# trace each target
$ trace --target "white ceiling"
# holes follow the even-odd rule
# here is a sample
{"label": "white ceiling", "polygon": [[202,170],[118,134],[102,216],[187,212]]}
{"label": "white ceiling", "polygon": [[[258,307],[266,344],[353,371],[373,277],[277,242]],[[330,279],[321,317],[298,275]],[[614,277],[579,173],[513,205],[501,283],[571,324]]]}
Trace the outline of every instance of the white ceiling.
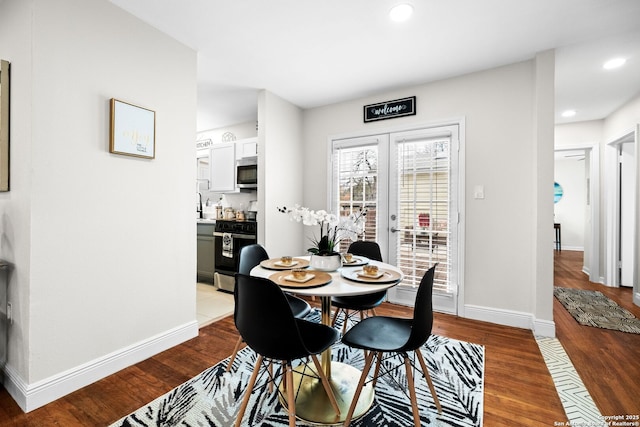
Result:
{"label": "white ceiling", "polygon": [[[387,12],[398,0],[110,0],[115,4],[198,51],[198,130],[206,130],[256,119],[257,90],[266,89],[302,108],[315,107],[530,59],[538,52],[556,48],[556,123],[604,118],[640,92],[640,0],[405,0],[414,5],[415,13],[408,22],[401,24],[389,21]],[[613,56],[626,56],[627,64],[621,69],[605,72],[601,63]],[[559,118],[560,112],[568,108],[576,109],[577,115],[570,119]]]}

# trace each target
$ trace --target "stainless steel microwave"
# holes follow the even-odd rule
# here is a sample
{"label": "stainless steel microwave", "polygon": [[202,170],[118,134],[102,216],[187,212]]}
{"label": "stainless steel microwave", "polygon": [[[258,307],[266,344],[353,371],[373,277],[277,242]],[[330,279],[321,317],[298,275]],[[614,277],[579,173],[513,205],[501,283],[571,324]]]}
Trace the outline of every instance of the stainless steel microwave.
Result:
{"label": "stainless steel microwave", "polygon": [[257,157],[246,157],[238,160],[236,166],[236,186],[239,188],[257,188],[258,181],[257,176],[257,167]]}

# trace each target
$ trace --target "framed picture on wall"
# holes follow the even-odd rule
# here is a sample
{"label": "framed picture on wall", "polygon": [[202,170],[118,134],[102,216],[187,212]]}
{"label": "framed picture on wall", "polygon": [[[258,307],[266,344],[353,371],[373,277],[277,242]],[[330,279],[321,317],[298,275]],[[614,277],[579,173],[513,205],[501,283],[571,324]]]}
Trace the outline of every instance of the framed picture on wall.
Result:
{"label": "framed picture on wall", "polygon": [[110,153],[120,154],[151,159],[155,158],[155,112],[148,109],[112,98],[111,105]]}

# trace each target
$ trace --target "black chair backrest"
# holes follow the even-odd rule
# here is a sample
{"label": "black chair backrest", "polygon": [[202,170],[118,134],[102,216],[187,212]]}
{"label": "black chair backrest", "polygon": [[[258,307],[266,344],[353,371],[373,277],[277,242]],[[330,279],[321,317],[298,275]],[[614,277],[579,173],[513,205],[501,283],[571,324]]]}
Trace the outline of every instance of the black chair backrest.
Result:
{"label": "black chair backrest", "polygon": [[236,312],[234,317],[237,328],[246,344],[257,353],[265,357],[280,360],[290,360],[303,357],[309,354],[300,336],[296,322],[286,297],[277,284],[267,279],[237,274],[235,288],[235,304]]}
{"label": "black chair backrest", "polygon": [[370,241],[354,241],[349,247],[348,252],[353,254],[366,257],[370,259],[382,262],[382,257],[380,247],[376,242]]}
{"label": "black chair backrest", "polygon": [[435,270],[437,265],[436,263],[425,273],[421,281],[418,289],[414,306],[414,310],[413,323],[410,336],[407,342],[403,347],[402,351],[410,351],[423,345],[427,340],[431,333],[433,325],[433,318],[432,295]]}
{"label": "black chair backrest", "polygon": [[248,245],[241,248],[239,254],[238,269],[238,273],[245,275],[249,275],[251,270],[261,262],[261,261],[269,259],[269,257],[265,249],[261,245],[257,244],[251,244],[253,245]]}

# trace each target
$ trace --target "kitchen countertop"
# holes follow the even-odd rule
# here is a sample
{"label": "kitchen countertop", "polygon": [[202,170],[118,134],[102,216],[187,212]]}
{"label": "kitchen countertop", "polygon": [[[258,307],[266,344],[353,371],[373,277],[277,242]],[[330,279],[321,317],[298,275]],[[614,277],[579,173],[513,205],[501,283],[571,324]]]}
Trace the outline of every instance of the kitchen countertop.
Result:
{"label": "kitchen countertop", "polygon": [[208,219],[200,218],[196,218],[197,223],[208,224],[215,224],[216,222],[216,220],[214,219]]}

